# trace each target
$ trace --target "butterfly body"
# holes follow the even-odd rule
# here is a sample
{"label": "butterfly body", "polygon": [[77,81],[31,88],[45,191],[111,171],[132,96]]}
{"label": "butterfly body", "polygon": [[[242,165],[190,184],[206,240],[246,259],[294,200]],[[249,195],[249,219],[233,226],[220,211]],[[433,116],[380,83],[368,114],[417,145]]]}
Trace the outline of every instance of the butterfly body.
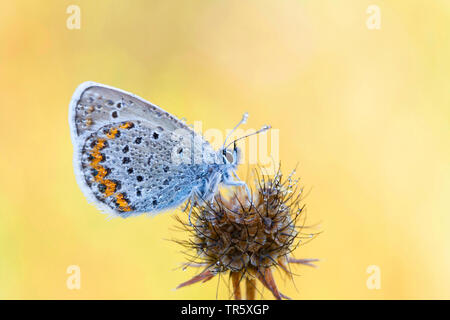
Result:
{"label": "butterfly body", "polygon": [[189,199],[206,201],[212,199],[221,183],[231,185],[242,185],[242,182],[232,180],[231,176],[238,163],[237,148],[230,162],[226,150],[215,151],[207,141],[184,123],[171,114],[135,95],[112,87],[92,82],[85,82],[77,88],[72,98],[69,109],[69,120],[74,151],[74,168],[78,183],[87,199],[104,212],[123,217],[144,213],[156,213],[177,207]]}

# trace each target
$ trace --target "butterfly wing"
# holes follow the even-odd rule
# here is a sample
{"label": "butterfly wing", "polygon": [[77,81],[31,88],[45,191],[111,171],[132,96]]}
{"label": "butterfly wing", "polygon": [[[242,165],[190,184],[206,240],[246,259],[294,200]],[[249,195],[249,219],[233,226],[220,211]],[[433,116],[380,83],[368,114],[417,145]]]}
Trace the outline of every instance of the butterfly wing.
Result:
{"label": "butterfly wing", "polygon": [[75,148],[74,163],[77,180],[86,197],[103,211],[124,217],[145,212],[159,212],[179,205],[187,199],[194,188],[199,186],[211,172],[210,166],[193,161],[192,154],[216,156],[210,145],[182,122],[158,107],[134,95],[111,87],[90,82],[82,84],[76,91],[70,105],[70,120],[72,139]]}
{"label": "butterfly wing", "polygon": [[73,142],[78,144],[79,138],[87,135],[98,130],[98,128],[110,123],[129,120],[142,119],[146,121],[160,125],[168,131],[172,132],[178,129],[183,129],[189,131],[193,131],[185,124],[172,115],[155,105],[131,93],[115,88],[101,84],[89,81],[81,84],[75,91],[71,100],[69,114],[69,121],[71,128]]}

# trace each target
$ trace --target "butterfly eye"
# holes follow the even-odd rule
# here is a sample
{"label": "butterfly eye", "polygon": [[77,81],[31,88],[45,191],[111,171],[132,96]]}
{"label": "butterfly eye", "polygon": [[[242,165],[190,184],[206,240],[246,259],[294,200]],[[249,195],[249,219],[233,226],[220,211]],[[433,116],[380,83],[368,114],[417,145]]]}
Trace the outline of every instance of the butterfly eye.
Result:
{"label": "butterfly eye", "polygon": [[224,154],[224,156],[228,163],[233,163],[234,161],[234,157],[233,153],[229,151],[225,151]]}

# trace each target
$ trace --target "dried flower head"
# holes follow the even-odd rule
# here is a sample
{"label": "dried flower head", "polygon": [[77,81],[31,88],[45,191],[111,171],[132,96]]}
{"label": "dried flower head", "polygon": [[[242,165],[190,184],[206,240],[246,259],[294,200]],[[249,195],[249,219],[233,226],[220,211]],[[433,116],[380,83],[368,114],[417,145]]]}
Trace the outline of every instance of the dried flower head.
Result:
{"label": "dried flower head", "polygon": [[218,194],[212,203],[200,205],[196,204],[192,205],[192,224],[187,221],[182,221],[180,217],[175,217],[182,224],[182,229],[189,232],[189,239],[177,242],[190,249],[188,253],[191,260],[184,266],[197,267],[203,267],[203,272],[178,286],[180,288],[198,282],[205,282],[220,274],[229,272],[235,299],[241,299],[240,283],[245,279],[246,293],[246,299],[251,300],[255,299],[256,287],[256,280],[260,281],[264,287],[270,290],[276,299],[289,298],[279,292],[273,277],[273,268],[279,268],[292,277],[289,264],[293,263],[313,266],[314,259],[295,259],[291,256],[293,251],[305,238],[311,239],[315,234],[304,234],[304,207],[301,203],[303,189],[298,186],[298,180],[293,180],[294,171],[283,181],[281,170],[272,178],[255,170],[256,179],[255,190],[250,200],[244,188],[238,188],[235,193],[228,197]]}

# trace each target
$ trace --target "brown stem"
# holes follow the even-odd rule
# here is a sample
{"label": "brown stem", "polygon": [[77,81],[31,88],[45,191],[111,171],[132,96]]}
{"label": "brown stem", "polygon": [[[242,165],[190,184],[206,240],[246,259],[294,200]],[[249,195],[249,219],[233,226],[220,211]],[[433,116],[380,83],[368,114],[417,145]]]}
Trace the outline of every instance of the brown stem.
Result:
{"label": "brown stem", "polygon": [[253,279],[247,278],[246,281],[246,299],[249,300],[255,300],[256,285],[256,281]]}
{"label": "brown stem", "polygon": [[231,277],[233,288],[234,296],[235,300],[240,300],[242,299],[241,296],[240,284],[241,276],[240,272],[231,272]]}
{"label": "brown stem", "polygon": [[277,300],[281,300],[284,296],[279,292],[275,282],[270,268],[266,268],[261,270],[260,271],[257,275],[258,278],[265,287],[269,289]]}

